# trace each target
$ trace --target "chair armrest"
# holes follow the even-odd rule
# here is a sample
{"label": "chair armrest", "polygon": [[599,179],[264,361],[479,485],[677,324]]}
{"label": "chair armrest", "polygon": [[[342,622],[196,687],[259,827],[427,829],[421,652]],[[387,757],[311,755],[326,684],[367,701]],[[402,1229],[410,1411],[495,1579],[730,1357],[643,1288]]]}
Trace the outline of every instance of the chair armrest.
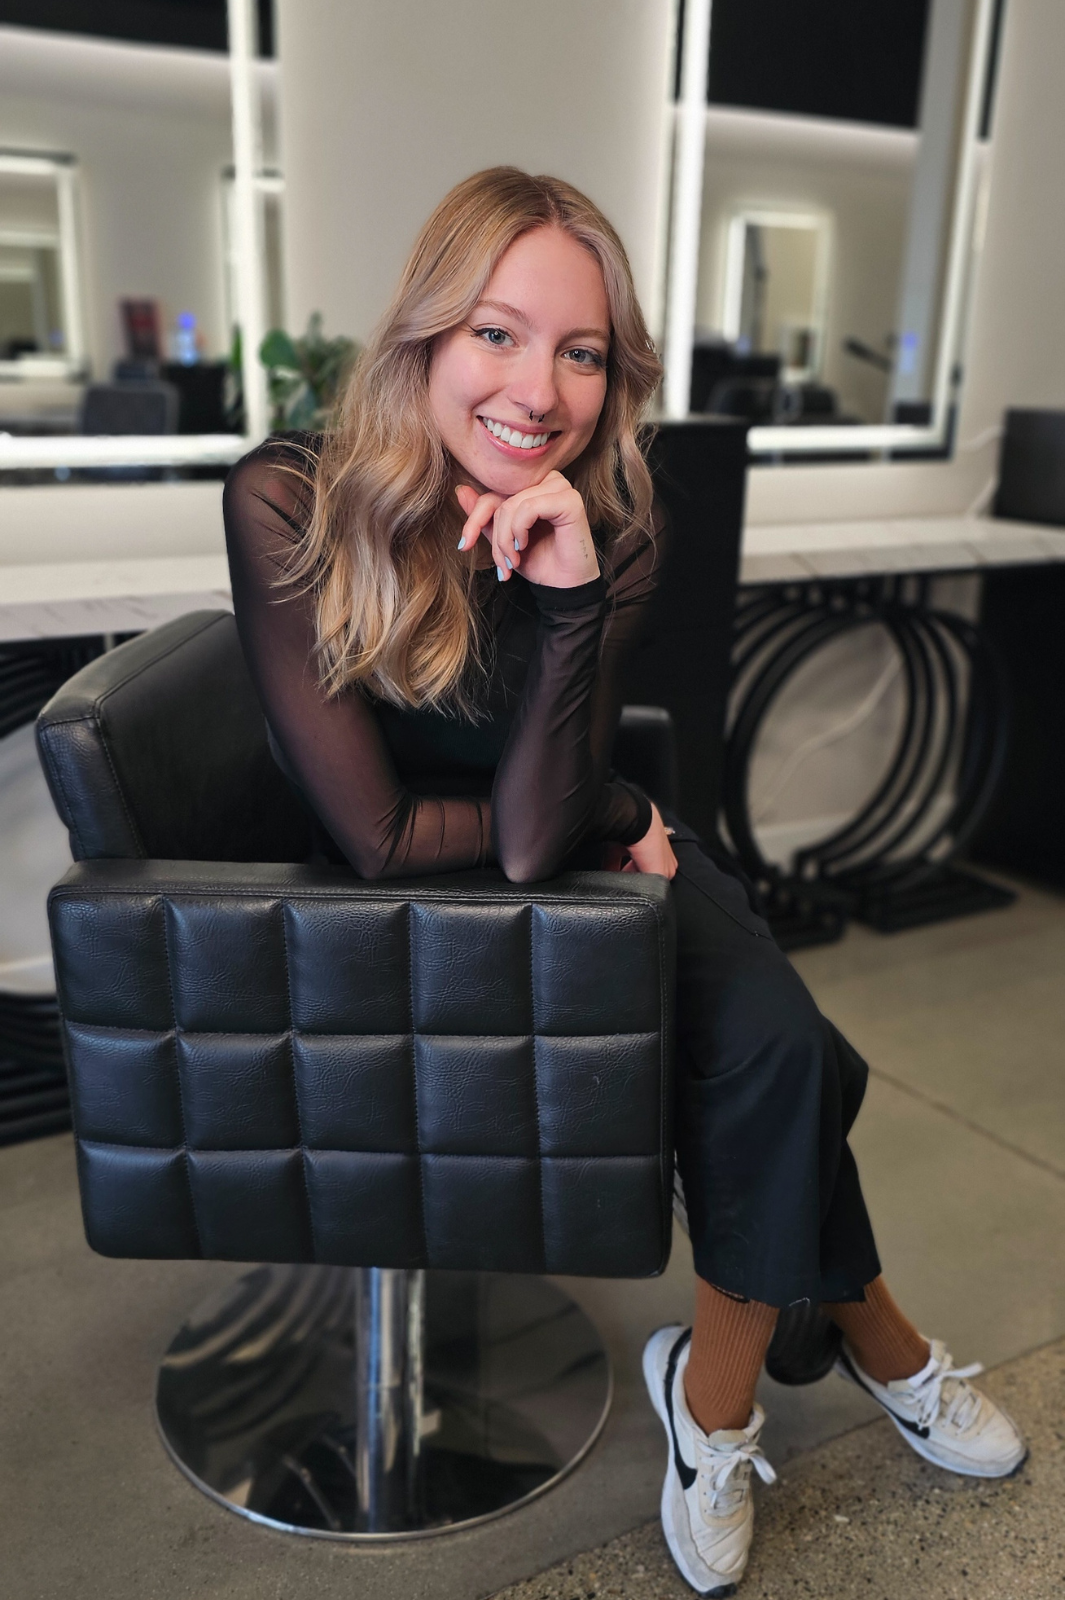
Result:
{"label": "chair armrest", "polygon": [[660,1271],[668,1258],[672,1173],[673,916],[668,886],[662,878],[592,872],[519,886],[490,871],[368,883],[339,868],[220,862],[97,860],[74,865],[48,899],[72,1096],[86,1232],[104,1254],[640,1276]]}

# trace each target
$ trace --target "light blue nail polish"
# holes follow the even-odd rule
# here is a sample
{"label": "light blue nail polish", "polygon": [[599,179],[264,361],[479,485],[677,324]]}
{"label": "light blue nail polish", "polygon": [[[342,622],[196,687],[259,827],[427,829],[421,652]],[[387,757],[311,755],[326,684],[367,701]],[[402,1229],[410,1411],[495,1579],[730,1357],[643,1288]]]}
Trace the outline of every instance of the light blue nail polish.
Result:
{"label": "light blue nail polish", "polygon": [[518,541],[516,537],[513,540],[513,546],[516,553],[521,549]]}
{"label": "light blue nail polish", "polygon": [[513,564],[509,557],[505,557],[504,560],[506,566],[508,570],[513,571]]}
{"label": "light blue nail polish", "polygon": [[497,578],[499,581],[503,581],[504,576],[502,568],[497,566],[496,569]]}
{"label": "light blue nail polish", "polygon": [[460,550],[464,548],[464,538],[460,538],[457,548]]}

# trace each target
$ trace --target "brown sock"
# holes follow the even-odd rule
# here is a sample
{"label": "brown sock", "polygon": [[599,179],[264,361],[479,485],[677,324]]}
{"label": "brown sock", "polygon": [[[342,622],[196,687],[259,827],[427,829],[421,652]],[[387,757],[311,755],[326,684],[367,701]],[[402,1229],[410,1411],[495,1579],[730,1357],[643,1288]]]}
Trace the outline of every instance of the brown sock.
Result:
{"label": "brown sock", "polygon": [[824,1310],[840,1328],[863,1370],[880,1384],[916,1375],[929,1361],[930,1346],[900,1310],[887,1288],[881,1276],[865,1287],[865,1302],[847,1303],[825,1303]]}
{"label": "brown sock", "polygon": [[721,1429],[745,1429],[750,1419],[756,1383],[776,1324],[778,1309],[760,1302],[735,1299],[696,1278],[696,1310],[684,1386],[689,1409],[698,1425],[708,1434]]}

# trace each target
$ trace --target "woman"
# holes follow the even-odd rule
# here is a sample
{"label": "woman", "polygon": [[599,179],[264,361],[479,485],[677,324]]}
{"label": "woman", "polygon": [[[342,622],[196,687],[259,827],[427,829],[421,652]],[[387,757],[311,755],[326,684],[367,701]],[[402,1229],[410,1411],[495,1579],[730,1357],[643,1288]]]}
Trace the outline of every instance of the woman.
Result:
{"label": "woman", "polygon": [[367,878],[497,865],[516,882],[547,878],[580,851],[671,879],[678,924],[678,1149],[697,1275],[695,1326],[659,1329],[645,1348],[644,1376],[670,1441],[662,1525],[681,1574],[701,1594],[730,1594],[745,1565],[752,1531],[751,1472],[774,1476],[757,1443],[764,1418],[753,1391],[780,1307],[802,1299],[821,1300],[844,1332],[842,1369],[879,1401],[915,1450],[952,1470],[993,1477],[1014,1470],[1026,1453],[1015,1427],[901,1314],[884,1285],[853,1159],[845,1140],[864,1094],[865,1064],[819,1012],[738,881],[715,867],[690,831],[609,770],[623,663],[654,589],[663,538],[639,441],[640,418],[660,378],[619,238],[595,205],[565,183],[503,167],[475,175],[451,192],[424,226],[381,327],[355,371],[336,428],[320,440],[269,441],[233,469],[224,502],[238,624],[279,760],[327,833],[329,847]]}

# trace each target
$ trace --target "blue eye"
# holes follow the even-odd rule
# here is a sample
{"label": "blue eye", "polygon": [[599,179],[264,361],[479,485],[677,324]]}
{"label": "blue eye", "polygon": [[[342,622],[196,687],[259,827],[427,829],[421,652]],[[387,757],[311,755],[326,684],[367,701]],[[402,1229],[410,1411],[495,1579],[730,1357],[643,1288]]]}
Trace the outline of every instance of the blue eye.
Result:
{"label": "blue eye", "polygon": [[503,328],[490,326],[474,329],[474,335],[497,348],[501,347],[510,339],[510,335]]}
{"label": "blue eye", "polygon": [[584,347],[578,347],[566,352],[575,364],[601,368],[605,366],[605,357],[595,350]]}

